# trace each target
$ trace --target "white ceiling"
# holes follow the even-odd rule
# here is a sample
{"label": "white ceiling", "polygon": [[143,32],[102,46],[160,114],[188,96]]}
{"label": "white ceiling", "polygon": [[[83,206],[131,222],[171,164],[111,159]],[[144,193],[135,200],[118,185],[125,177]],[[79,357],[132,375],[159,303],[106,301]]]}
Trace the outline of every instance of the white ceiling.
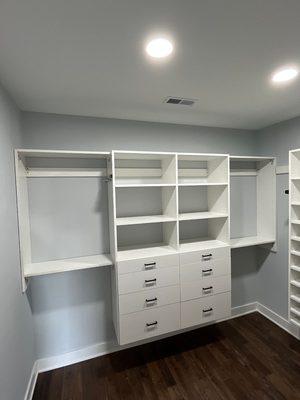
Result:
{"label": "white ceiling", "polygon": [[[292,63],[300,64],[300,0],[294,0],[84,0],[0,0],[0,78],[22,110],[81,115],[254,129],[259,128],[300,114],[300,79],[285,87],[275,88],[270,85],[269,78],[271,72],[282,65]],[[146,58],[143,48],[145,40],[155,34],[166,34],[173,38],[176,47],[175,52],[169,60],[155,63]],[[200,99],[193,108],[162,104],[163,99],[168,95]]]}

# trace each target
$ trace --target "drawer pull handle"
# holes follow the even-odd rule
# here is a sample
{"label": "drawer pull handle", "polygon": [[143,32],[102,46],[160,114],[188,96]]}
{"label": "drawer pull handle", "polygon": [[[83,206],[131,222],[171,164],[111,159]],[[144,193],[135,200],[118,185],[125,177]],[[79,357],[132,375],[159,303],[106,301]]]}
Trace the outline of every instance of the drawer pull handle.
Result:
{"label": "drawer pull handle", "polygon": [[212,256],[212,254],[205,254],[203,255],[202,256],[203,259],[211,258]]}
{"label": "drawer pull handle", "polygon": [[212,269],[203,269],[202,272],[205,273],[211,273],[212,271]]}
{"label": "drawer pull handle", "polygon": [[149,299],[144,300],[147,302],[145,303],[156,302],[158,300],[156,296],[155,298]]}
{"label": "drawer pull handle", "polygon": [[153,321],[155,322],[147,323],[146,322],[146,326],[149,327],[155,326],[158,325],[158,321]]}
{"label": "drawer pull handle", "polygon": [[213,288],[213,286],[208,286],[210,287],[205,287],[201,289],[204,291],[206,291],[214,289]]}
{"label": "drawer pull handle", "polygon": [[156,278],[153,279],[145,280],[145,284],[151,284],[152,282],[152,284],[156,283]]}
{"label": "drawer pull handle", "polygon": [[157,267],[156,266],[156,262],[153,262],[149,263],[145,263],[144,266],[146,269],[149,269]]}
{"label": "drawer pull handle", "polygon": [[209,313],[213,311],[213,308],[208,308],[210,309],[203,309],[203,313]]}

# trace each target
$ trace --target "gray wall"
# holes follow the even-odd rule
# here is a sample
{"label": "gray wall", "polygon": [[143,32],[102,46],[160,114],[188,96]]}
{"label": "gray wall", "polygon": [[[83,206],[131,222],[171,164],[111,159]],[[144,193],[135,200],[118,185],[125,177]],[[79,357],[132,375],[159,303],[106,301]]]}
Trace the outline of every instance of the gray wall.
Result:
{"label": "gray wall", "polygon": [[0,273],[1,288],[0,297],[0,398],[4,400],[19,400],[24,399],[25,392],[35,358],[34,345],[33,319],[26,295],[22,295],[20,281],[19,257],[15,189],[13,148],[18,147],[21,141],[19,119],[19,114],[15,106],[0,85],[0,191],[1,195],[0,210],[0,224],[1,228],[0,241],[0,252],[1,256]]}
{"label": "gray wall", "polygon": [[[266,254],[261,249],[259,257],[259,265],[258,281],[260,285],[258,298],[260,302],[279,314],[285,318],[288,316],[288,196],[284,194],[284,190],[288,188],[288,175],[277,175],[277,220],[278,252],[275,254]],[[300,148],[300,117],[299,117],[266,128],[257,132],[257,151],[262,155],[272,155],[277,156],[277,165],[288,165],[289,150]]]}
{"label": "gray wall", "polygon": [[[29,148],[90,150],[106,150],[117,149],[161,151],[213,152],[246,155],[252,155],[257,153],[255,132],[212,128],[106,119],[51,115],[36,113],[23,113],[23,146]],[[60,354],[100,342],[114,340],[111,319],[110,283],[109,268],[104,268],[36,278],[31,280],[30,291],[30,299],[34,317],[36,345],[38,358]],[[255,282],[257,272],[256,261],[256,249],[251,248],[234,250],[232,276],[233,296],[233,307],[254,301],[257,297],[257,286]],[[38,215],[35,215],[34,230],[38,229]],[[37,255],[44,258],[45,252]],[[51,231],[50,238],[55,234]]]}

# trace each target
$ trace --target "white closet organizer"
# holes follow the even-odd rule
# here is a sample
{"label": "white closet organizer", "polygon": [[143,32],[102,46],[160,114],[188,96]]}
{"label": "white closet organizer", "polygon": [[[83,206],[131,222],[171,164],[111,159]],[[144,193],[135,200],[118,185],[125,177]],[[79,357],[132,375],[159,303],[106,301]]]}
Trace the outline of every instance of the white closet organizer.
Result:
{"label": "white closet organizer", "polygon": [[[275,250],[276,236],[276,159],[271,157],[230,156],[231,194],[231,196],[238,200],[241,204],[234,204],[232,199],[231,207],[237,206],[237,208],[242,209],[237,217],[234,208],[231,213],[231,238],[230,240],[231,248],[237,248],[258,245],[268,245],[269,248]],[[247,193],[246,198],[233,191],[242,191],[238,185],[233,185],[235,179],[244,179],[244,189],[251,190],[251,183],[249,179],[255,177],[254,189],[256,193]],[[232,228],[239,223],[239,236],[236,238]],[[247,230],[247,226],[254,223],[256,225],[251,228],[255,231],[250,234],[243,231]]]}
{"label": "white closet organizer", "polygon": [[[30,223],[30,217],[28,197],[28,180],[31,178],[48,178],[93,177],[97,179],[102,179],[107,177],[107,171],[106,160],[111,154],[106,152],[53,151],[41,150],[24,150],[15,150],[15,163],[18,213],[21,267],[22,288],[24,292],[27,286],[26,281],[30,277],[35,276],[95,267],[108,266],[112,264],[110,254],[100,254],[60,259],[46,261],[42,262],[32,262],[32,245]],[[49,238],[49,240],[54,240],[54,238]]]}
{"label": "white closet organizer", "polygon": [[290,321],[300,328],[300,149],[295,150],[289,152],[289,169],[290,173],[289,184],[289,194],[290,192],[289,201],[289,269],[289,317]]}
{"label": "white closet organizer", "polygon": [[124,344],[198,325],[226,318],[231,314],[231,272],[229,237],[229,155],[112,151],[112,212],[111,253],[116,265],[112,270],[114,324],[119,343]]}

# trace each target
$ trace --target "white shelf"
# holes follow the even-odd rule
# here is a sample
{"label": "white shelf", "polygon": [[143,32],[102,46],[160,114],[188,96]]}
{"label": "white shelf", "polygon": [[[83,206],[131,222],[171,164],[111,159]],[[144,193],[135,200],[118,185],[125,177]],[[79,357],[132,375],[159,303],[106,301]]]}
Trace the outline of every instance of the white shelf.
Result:
{"label": "white shelf", "polygon": [[300,281],[295,280],[291,280],[290,284],[291,282],[291,286],[292,285],[296,287],[300,288]]}
{"label": "white shelf", "polygon": [[293,318],[290,319],[292,323],[293,323],[300,328],[300,319],[299,321]]}
{"label": "white shelf", "polygon": [[177,250],[171,246],[163,243],[152,244],[147,246],[133,247],[135,248],[126,247],[120,248],[117,254],[117,261],[123,261],[127,260],[143,258],[157,256],[161,256],[173,254],[177,254]]}
{"label": "white shelf", "polygon": [[100,255],[88,256],[51,261],[35,263],[32,263],[25,265],[25,270],[24,274],[27,278],[29,277],[43,275],[58,273],[77,270],[92,268],[108,266],[112,266],[112,262],[110,254],[102,254]]}
{"label": "white shelf", "polygon": [[179,221],[194,220],[210,219],[219,218],[224,218],[228,217],[228,214],[215,212],[192,212],[190,213],[183,213],[179,214]]}
{"label": "white shelf", "polygon": [[291,236],[291,240],[298,241],[300,242],[300,237],[298,236]]}
{"label": "white shelf", "polygon": [[146,216],[126,217],[120,217],[116,218],[116,225],[119,226],[133,225],[140,224],[163,223],[161,222],[172,222],[176,221],[176,218],[168,216],[162,215],[154,215],[150,216]]}
{"label": "white shelf", "polygon": [[300,304],[300,296],[295,295],[291,295],[290,298]]}
{"label": "white shelf", "polygon": [[275,157],[254,156],[230,156],[230,160],[234,161],[243,162],[253,162],[266,161],[270,161],[275,160]]}
{"label": "white shelf", "polygon": [[176,185],[177,184],[159,183],[116,183],[115,186],[117,188],[128,187],[175,187]]}
{"label": "white shelf", "polygon": [[300,177],[291,177],[291,180],[300,180]]}
{"label": "white shelf", "polygon": [[226,246],[230,246],[227,243],[217,240],[210,238],[198,238],[194,240],[186,240],[182,241],[179,247],[179,251],[182,252],[199,251],[208,249],[213,248],[217,248]]}
{"label": "white shelf", "polygon": [[299,318],[300,316],[300,310],[297,309],[293,307],[291,307],[290,311],[294,314],[298,316]]}
{"label": "white shelf", "polygon": [[291,253],[292,254],[296,256],[299,256],[300,258],[300,251],[298,251],[292,250]]}
{"label": "white shelf", "polygon": [[300,220],[292,220],[291,223],[294,224],[300,225]]}
{"label": "white shelf", "polygon": [[205,186],[226,186],[229,184],[226,182],[213,183],[207,182],[186,182],[180,183],[179,181],[178,186]]}
{"label": "white shelf", "polygon": [[300,272],[300,267],[298,266],[291,266],[291,270],[293,270],[297,272]]}
{"label": "white shelf", "polygon": [[230,240],[231,246],[231,248],[238,248],[251,246],[258,245],[273,243],[275,242],[275,239],[269,238],[265,238],[257,236],[252,236],[254,237],[249,237],[235,238]]}
{"label": "white shelf", "polygon": [[291,205],[294,206],[300,206],[300,202],[292,202]]}

